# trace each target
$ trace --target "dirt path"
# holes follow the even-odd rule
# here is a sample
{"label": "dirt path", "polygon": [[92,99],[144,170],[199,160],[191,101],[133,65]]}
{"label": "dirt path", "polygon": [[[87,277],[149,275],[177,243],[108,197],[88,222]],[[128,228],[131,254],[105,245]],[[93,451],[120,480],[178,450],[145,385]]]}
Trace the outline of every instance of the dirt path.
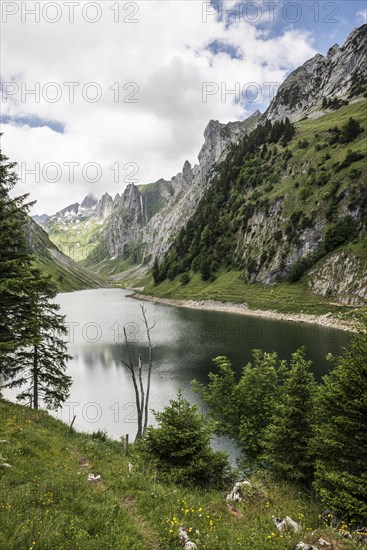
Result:
{"label": "dirt path", "polygon": [[[141,534],[146,550],[162,550],[158,535],[143,516],[139,514],[134,495],[130,495],[120,498],[114,495],[117,503],[127,512],[129,517]],[[85,475],[92,472],[92,466],[88,458],[81,455],[81,453],[74,447],[69,449],[78,461],[81,472],[85,472]],[[90,483],[94,490],[103,492],[108,491],[108,489],[101,474],[101,480]]]}

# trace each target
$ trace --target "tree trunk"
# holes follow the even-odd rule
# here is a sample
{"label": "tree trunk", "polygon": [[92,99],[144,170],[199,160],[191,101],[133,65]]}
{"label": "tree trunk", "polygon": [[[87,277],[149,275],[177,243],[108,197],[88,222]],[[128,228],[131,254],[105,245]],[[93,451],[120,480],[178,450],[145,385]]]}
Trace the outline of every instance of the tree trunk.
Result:
{"label": "tree trunk", "polygon": [[34,409],[38,409],[38,358],[38,347],[34,346],[33,368],[33,407]]}
{"label": "tree trunk", "polygon": [[144,433],[143,428],[143,424],[144,404],[145,396],[143,383],[142,374],[142,360],[140,355],[139,354],[138,363],[139,380],[140,388],[140,406],[139,413],[138,424],[140,427],[139,437],[137,435],[137,439],[141,437],[142,437]]}
{"label": "tree trunk", "polygon": [[147,384],[145,405],[144,418],[144,422],[142,431],[143,436],[147,427],[148,421],[149,407],[149,403],[151,380],[151,376],[153,360],[152,355],[152,344],[150,336],[150,332],[152,328],[154,328],[155,323],[149,328],[144,308],[142,305],[142,313],[146,329],[148,344],[149,357],[148,360],[148,369]]}

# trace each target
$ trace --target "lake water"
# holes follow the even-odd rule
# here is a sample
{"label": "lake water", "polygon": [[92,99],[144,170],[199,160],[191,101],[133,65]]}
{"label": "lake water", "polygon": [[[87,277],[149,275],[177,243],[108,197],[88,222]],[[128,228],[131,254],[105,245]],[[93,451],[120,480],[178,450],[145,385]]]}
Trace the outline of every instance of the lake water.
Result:
{"label": "lake water", "polygon": [[[74,378],[70,397],[58,415],[69,423],[76,414],[75,427],[79,430],[90,432],[100,429],[106,430],[112,438],[119,438],[127,433],[133,439],[136,431],[135,398],[130,373],[120,360],[127,358],[123,335],[123,326],[127,324],[127,331],[132,341],[135,355],[147,356],[146,336],[141,313],[141,304],[145,305],[149,324],[156,322],[151,335],[154,346],[154,367],[152,377],[150,407],[159,411],[176,395],[177,389],[181,388],[184,396],[192,402],[196,402],[203,413],[206,409],[199,396],[191,390],[190,383],[193,379],[206,382],[213,367],[212,358],[221,355],[228,355],[238,373],[251,358],[251,349],[258,348],[268,351],[276,351],[281,358],[288,358],[301,344],[307,347],[309,357],[313,362],[313,371],[318,379],[329,371],[330,365],[325,356],[330,352],[336,354],[348,343],[351,336],[347,333],[310,325],[269,320],[228,313],[185,309],[151,302],[142,302],[131,297],[132,292],[118,289],[100,289],[60,294],[56,298],[69,326],[69,351],[73,358],[68,365],[68,373]],[[227,449],[234,457],[236,449],[224,438],[216,441],[215,445]],[[150,420],[155,422],[152,414]]]}

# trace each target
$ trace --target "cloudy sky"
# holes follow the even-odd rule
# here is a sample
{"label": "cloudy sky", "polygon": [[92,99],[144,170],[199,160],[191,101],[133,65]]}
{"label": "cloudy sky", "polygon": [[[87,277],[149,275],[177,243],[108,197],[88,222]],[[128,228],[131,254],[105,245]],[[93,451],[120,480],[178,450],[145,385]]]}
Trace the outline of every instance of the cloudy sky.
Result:
{"label": "cloudy sky", "polygon": [[330,46],[343,43],[352,29],[366,21],[366,0],[330,1],[285,0],[229,1],[215,4],[196,0],[153,0],[122,2],[104,0],[99,2],[69,1],[47,2],[2,1],[1,5],[2,41],[1,77],[2,147],[5,154],[19,163],[21,178],[16,190],[17,194],[27,192],[38,202],[32,213],[52,213],[73,202],[80,202],[89,191],[100,197],[106,191],[112,195],[123,190],[130,181],[143,184],[162,178],[169,179],[179,171],[187,158],[193,165],[203,141],[203,132],[210,118],[225,122],[244,119],[257,109],[265,110],[274,91],[289,72],[318,52],[325,54]]}

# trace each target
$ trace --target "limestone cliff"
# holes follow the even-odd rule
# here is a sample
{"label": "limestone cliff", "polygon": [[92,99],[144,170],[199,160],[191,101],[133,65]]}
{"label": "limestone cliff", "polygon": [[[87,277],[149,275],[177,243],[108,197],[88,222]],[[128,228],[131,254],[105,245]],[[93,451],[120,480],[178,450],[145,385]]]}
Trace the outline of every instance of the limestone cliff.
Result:
{"label": "limestone cliff", "polygon": [[351,33],[343,46],[335,45],[330,48],[326,56],[318,54],[292,73],[279,88],[278,92],[264,115],[264,119],[268,119],[272,121],[289,117],[291,121],[298,121],[307,116],[317,117],[323,113],[322,106],[323,98],[336,98],[351,99],[356,93],[367,89],[367,23]]}

